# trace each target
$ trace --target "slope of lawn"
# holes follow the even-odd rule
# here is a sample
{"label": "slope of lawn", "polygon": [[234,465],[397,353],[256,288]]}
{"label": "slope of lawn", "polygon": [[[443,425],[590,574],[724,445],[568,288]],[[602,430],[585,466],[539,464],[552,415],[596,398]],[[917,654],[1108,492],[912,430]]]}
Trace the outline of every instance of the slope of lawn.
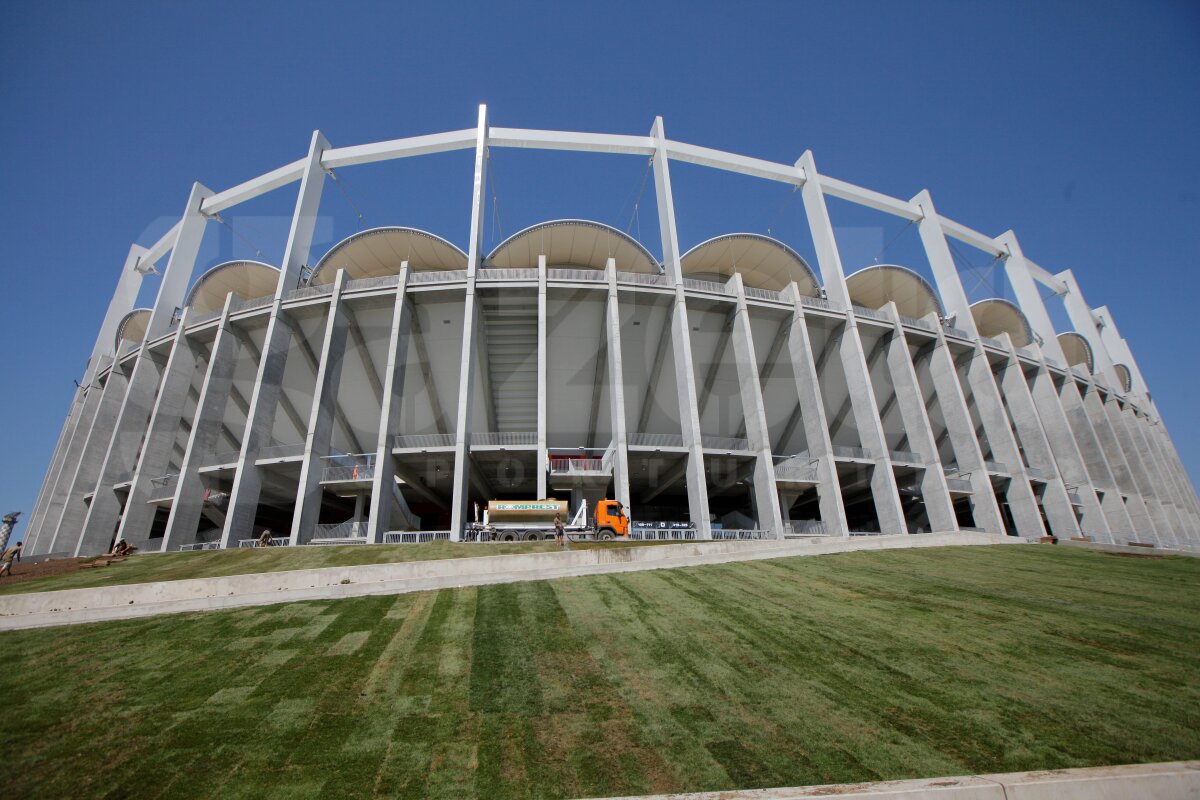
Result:
{"label": "slope of lawn", "polygon": [[5,795],[22,797],[255,798],[357,797],[550,798],[757,787],[1175,760],[1200,757],[1200,559],[1123,557],[1044,546],[1008,546],[854,553],[287,605],[0,634],[0,743],[6,758]]}
{"label": "slope of lawn", "polygon": [[[0,595],[127,584],[316,568],[555,551],[561,548],[553,542],[462,544],[440,541],[425,544],[250,548],[226,550],[136,554],[124,561],[68,573],[10,582],[0,578]],[[577,549],[654,546],[670,542],[616,542],[574,542],[569,547]],[[18,563],[14,571],[19,577],[26,567]]]}

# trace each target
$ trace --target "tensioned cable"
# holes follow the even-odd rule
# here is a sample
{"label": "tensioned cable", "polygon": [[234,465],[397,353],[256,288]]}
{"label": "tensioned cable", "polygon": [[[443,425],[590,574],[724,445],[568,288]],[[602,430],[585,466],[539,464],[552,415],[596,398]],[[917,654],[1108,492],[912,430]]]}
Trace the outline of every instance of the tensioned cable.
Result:
{"label": "tensioned cable", "polygon": [[239,232],[227,221],[218,213],[210,215],[204,215],[206,218],[211,219],[225,226],[233,235],[237,237],[251,249],[252,249],[259,258],[265,260],[265,257],[262,251],[255,243]]}
{"label": "tensioned cable", "polygon": [[360,230],[366,230],[366,220],[360,209],[350,196],[342,180],[333,169],[328,169],[327,171],[344,198],[356,215],[359,224]]}
{"label": "tensioned cable", "polygon": [[[633,203],[630,217],[625,229],[626,235],[630,235],[636,219],[638,231],[638,241],[641,242],[640,225],[640,202],[644,194],[644,192],[653,162],[653,156],[647,158],[646,165],[636,194],[633,198]],[[623,215],[626,204],[624,202],[619,213],[619,217]]]}
{"label": "tensioned cable", "polygon": [[981,287],[986,286],[993,294],[997,291],[991,280],[991,275],[996,265],[1002,260],[998,254],[993,259],[986,267],[980,268],[975,266],[960,249],[951,238],[946,237],[946,241],[954,261],[958,264],[964,266],[976,277],[976,284],[967,291],[968,296]]}
{"label": "tensioned cable", "polygon": [[492,221],[492,237],[490,243],[494,246],[496,242],[495,234],[498,230],[501,240],[504,238],[502,222],[499,210],[498,202],[497,183],[489,149],[487,161],[488,179],[491,189],[493,210]]}
{"label": "tensioned cable", "polygon": [[775,225],[779,223],[788,207],[794,199],[794,198],[801,187],[793,185],[792,190],[784,199],[769,222],[766,228],[766,232],[768,236],[773,236],[773,229]]}
{"label": "tensioned cable", "polygon": [[909,222],[903,227],[888,241],[874,258],[872,263],[876,264],[880,263],[880,260],[886,253],[907,230],[914,224],[915,220],[909,220]]}

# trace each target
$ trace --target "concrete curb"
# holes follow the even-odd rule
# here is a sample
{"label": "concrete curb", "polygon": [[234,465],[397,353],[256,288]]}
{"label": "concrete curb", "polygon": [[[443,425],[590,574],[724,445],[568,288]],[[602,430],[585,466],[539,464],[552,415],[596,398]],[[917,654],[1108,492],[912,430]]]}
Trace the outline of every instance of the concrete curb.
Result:
{"label": "concrete curb", "polygon": [[11,595],[0,597],[0,631],[135,618],[155,615],[373,595],[388,595],[436,589],[779,558],[880,549],[1021,543],[1025,540],[998,534],[958,533],[860,537],[827,541],[698,542],[637,548],[598,549],[325,568]]}
{"label": "concrete curb", "polygon": [[1176,556],[1194,558],[1200,558],[1200,552],[1189,551],[1173,549],[1141,547],[1103,543],[1074,541],[1068,540],[1060,540],[1056,545],[1103,552],[1121,554],[1129,554],[1141,556],[1161,557]]}
{"label": "concrete curb", "polygon": [[1158,800],[1195,800],[1200,797],[1200,760],[1161,763],[935,778],[913,780],[752,790],[730,790],[717,792],[613,798],[607,800],[796,800],[833,797],[866,800],[1123,800],[1129,798],[1154,798]]}

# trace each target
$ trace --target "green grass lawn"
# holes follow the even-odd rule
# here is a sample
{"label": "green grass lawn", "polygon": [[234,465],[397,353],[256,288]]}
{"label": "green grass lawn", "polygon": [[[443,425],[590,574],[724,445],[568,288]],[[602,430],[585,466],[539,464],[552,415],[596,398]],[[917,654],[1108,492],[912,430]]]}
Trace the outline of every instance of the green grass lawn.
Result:
{"label": "green grass lawn", "polygon": [[1173,760],[1200,757],[1200,560],[1129,558],[1054,547],[1008,546],[865,552],[287,605],[0,634],[0,743],[6,756],[5,795],[28,797],[345,797],[546,798],[758,787]]}
{"label": "green grass lawn", "polygon": [[[5,584],[0,578],[0,595],[102,586],[341,566],[557,551],[559,547],[554,542],[516,543],[457,544],[442,541],[424,544],[254,548],[135,555],[122,562],[72,573]],[[654,546],[671,542],[586,542],[571,543],[571,549],[608,548]]]}

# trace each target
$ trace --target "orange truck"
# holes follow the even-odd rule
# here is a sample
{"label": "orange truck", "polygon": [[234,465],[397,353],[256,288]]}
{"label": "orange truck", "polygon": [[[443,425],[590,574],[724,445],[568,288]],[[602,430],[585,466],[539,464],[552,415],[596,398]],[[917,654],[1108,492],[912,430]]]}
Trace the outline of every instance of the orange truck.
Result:
{"label": "orange truck", "polygon": [[582,503],[574,515],[568,516],[568,502],[549,498],[542,500],[489,500],[479,520],[479,506],[475,506],[477,520],[468,527],[481,541],[535,541],[555,538],[554,518],[557,514],[563,521],[564,531],[574,539],[586,539],[611,540],[618,537],[628,538],[630,522],[621,503],[615,500],[605,499],[597,501],[593,515],[589,516],[586,500]]}

